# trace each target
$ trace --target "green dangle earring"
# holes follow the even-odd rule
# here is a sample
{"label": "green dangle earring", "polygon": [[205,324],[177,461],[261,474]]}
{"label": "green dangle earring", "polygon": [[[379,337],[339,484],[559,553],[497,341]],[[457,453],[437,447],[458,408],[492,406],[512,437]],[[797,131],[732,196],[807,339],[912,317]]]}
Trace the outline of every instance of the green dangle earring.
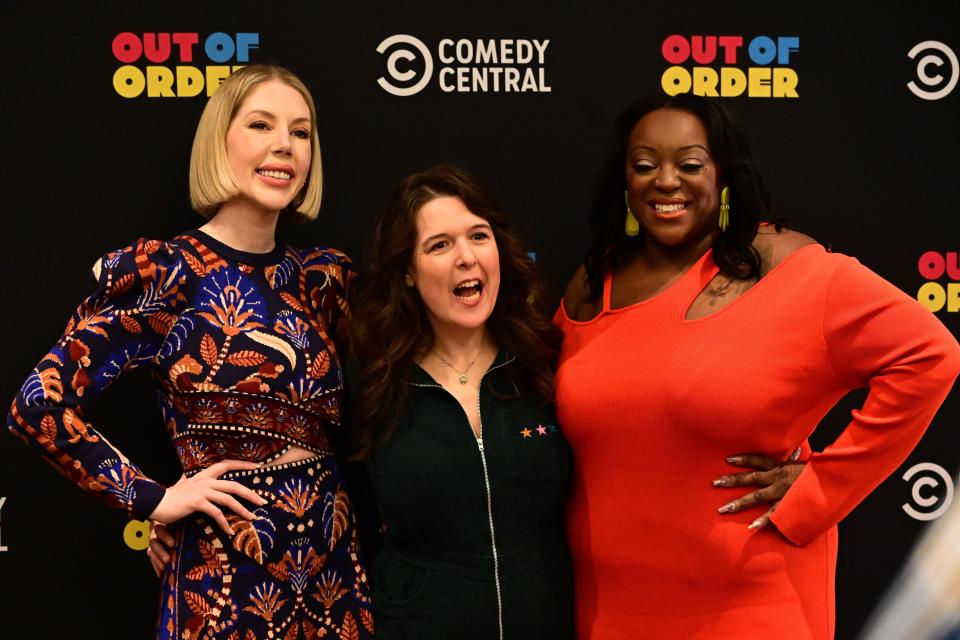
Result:
{"label": "green dangle earring", "polygon": [[624,194],[624,198],[626,206],[625,234],[632,237],[638,235],[640,231],[640,227],[639,222],[629,207],[628,193],[625,189]]}
{"label": "green dangle earring", "polygon": [[721,231],[725,231],[729,225],[730,217],[730,204],[729,187],[724,186],[721,191],[720,198],[721,201],[718,225]]}

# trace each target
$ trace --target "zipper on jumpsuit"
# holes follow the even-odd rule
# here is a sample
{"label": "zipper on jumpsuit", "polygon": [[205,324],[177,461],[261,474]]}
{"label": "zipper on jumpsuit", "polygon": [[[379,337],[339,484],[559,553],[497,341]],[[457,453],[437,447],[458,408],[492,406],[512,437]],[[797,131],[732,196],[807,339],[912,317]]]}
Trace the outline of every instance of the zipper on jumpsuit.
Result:
{"label": "zipper on jumpsuit", "polygon": [[[483,440],[483,427],[480,403],[480,390],[478,388],[478,410],[479,436],[474,435],[480,455],[487,499],[487,510],[494,567],[494,580],[498,612],[498,622],[499,640],[504,640],[503,621],[503,613],[501,587],[499,573],[499,564],[495,536],[495,530],[492,505],[492,494]],[[479,380],[481,389],[483,381],[488,373],[511,362],[515,358],[511,359],[488,369]],[[435,387],[440,389],[456,400],[454,396],[441,385],[437,384],[432,385],[412,383],[412,386],[425,387]],[[469,428],[469,419],[464,410],[465,415]]]}

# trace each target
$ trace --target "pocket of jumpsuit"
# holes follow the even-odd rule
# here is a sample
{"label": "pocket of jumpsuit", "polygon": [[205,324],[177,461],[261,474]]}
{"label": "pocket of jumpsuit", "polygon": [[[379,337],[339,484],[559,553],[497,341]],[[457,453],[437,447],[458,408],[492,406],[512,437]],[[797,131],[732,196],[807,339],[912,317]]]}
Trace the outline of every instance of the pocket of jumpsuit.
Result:
{"label": "pocket of jumpsuit", "polygon": [[371,593],[377,633],[377,638],[381,640],[399,640],[408,636],[412,628],[423,619],[429,616],[429,612],[423,611],[420,602],[430,580],[430,571],[399,559],[393,550],[386,545],[375,561],[372,573],[373,577]]}
{"label": "pocket of jumpsuit", "polygon": [[504,443],[505,455],[511,475],[521,480],[536,482],[556,481],[565,477],[569,469],[568,446],[560,431],[555,418],[549,412],[533,409],[514,409],[502,411],[500,421],[501,434]]}

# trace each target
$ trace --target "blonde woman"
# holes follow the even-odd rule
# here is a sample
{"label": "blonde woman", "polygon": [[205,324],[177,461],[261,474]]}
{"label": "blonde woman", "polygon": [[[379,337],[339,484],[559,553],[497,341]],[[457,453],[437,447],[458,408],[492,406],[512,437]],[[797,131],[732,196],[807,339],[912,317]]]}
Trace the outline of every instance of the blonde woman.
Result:
{"label": "blonde woman", "polygon": [[[167,525],[171,554],[151,557],[163,580],[157,638],[182,640],[284,637],[373,637],[366,578],[358,553],[352,510],[328,440],[340,424],[342,382],[336,345],[352,270],[349,259],[337,250],[315,247],[303,251],[274,241],[279,219],[315,219],[320,205],[322,176],[313,98],[300,80],[284,68],[254,64],[234,73],[209,100],[197,129],[190,165],[190,201],[207,223],[168,242],[141,239],[100,259],[93,268],[98,288],[76,309],[62,336],[29,375],[11,409],[7,426],[82,488],[136,518],[148,518]],[[164,419],[185,473],[174,486],[162,487],[113,446],[87,420],[104,389],[121,373],[141,365],[149,366],[158,385]]]}

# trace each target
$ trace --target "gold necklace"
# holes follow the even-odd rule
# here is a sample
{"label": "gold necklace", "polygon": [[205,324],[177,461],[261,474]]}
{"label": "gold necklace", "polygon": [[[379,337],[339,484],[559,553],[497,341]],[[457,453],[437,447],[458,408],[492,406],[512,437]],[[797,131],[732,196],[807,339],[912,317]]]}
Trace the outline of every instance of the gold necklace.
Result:
{"label": "gold necklace", "polygon": [[459,375],[459,381],[461,385],[466,385],[469,381],[467,374],[479,357],[485,349],[485,344],[473,359],[465,370],[461,371],[457,370],[449,361],[441,356],[435,349],[431,348],[431,352],[443,363],[454,371]]}

